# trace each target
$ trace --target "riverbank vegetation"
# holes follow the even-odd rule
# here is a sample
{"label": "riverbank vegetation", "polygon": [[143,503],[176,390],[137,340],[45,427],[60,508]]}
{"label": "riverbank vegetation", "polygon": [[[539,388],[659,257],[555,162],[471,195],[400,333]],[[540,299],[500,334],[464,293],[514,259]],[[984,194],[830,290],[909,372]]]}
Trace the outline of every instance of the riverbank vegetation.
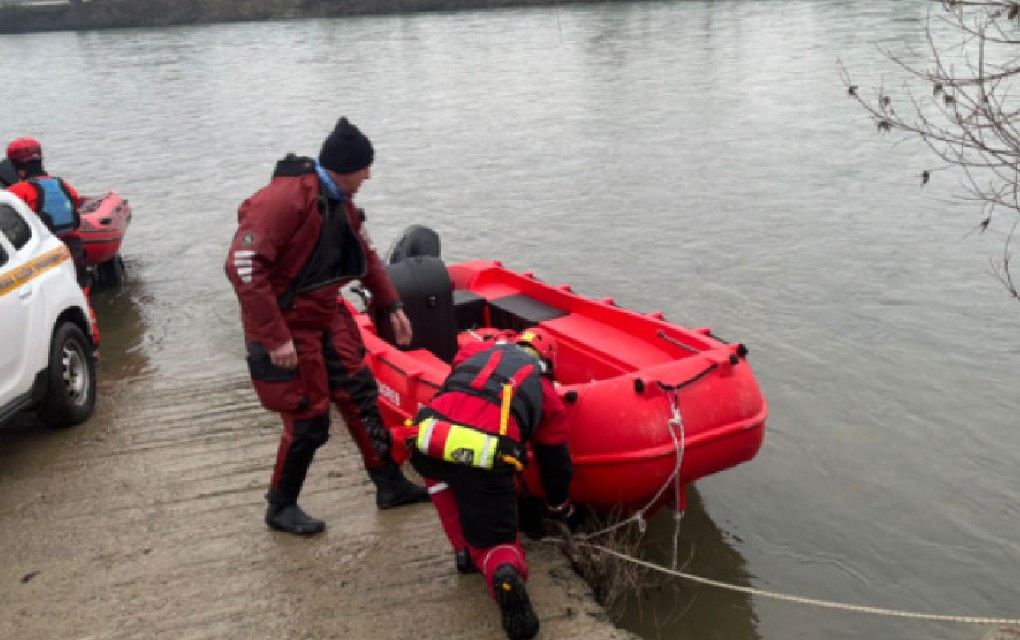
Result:
{"label": "riverbank vegetation", "polygon": [[0,1],[0,34],[22,33],[44,31],[81,30],[203,24],[207,23],[297,18],[313,18],[420,12],[430,12],[565,4],[558,0],[86,0],[62,4],[20,4],[9,6]]}

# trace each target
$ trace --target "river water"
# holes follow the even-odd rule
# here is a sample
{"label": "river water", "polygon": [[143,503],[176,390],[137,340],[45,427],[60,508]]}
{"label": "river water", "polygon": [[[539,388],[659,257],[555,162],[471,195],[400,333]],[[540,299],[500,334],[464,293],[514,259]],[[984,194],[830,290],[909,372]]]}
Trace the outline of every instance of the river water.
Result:
{"label": "river water", "polygon": [[[689,0],[667,2],[31,35],[0,37],[4,93],[1,135],[40,137],[49,169],[88,194],[113,189],[130,199],[135,216],[123,249],[130,279],[122,289],[96,295],[103,334],[102,403],[106,411],[127,412],[116,393],[137,378],[237,373],[242,365],[237,307],[221,269],[240,201],[267,181],[275,160],[290,151],[311,155],[342,113],[373,138],[378,159],[359,199],[381,248],[409,223],[427,224],[441,233],[446,261],[490,257],[578,290],[744,342],[771,407],[765,444],[755,461],[699,482],[681,526],[680,555],[690,573],[770,592],[922,613],[1018,617],[1018,387],[1020,310],[990,273],[989,261],[1001,258],[1006,228],[974,234],[980,212],[955,200],[959,177],[943,171],[921,190],[919,172],[937,165],[918,143],[876,133],[839,81],[838,57],[865,87],[895,77],[877,45],[905,50],[922,44],[923,0]],[[650,639],[898,638],[979,638],[987,629],[833,610],[654,577],[656,585],[621,620]],[[652,522],[651,539],[670,535],[669,517]]]}

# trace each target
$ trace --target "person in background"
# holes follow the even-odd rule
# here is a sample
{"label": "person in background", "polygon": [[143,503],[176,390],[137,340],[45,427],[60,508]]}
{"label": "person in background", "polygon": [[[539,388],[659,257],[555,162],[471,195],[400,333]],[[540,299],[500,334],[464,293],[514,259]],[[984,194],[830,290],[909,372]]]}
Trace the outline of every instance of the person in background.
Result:
{"label": "person in background", "polygon": [[528,574],[525,555],[518,536],[517,475],[526,459],[525,444],[530,442],[539,470],[549,518],[561,520],[573,528],[578,524],[575,509],[567,497],[573,471],[568,444],[569,426],[566,410],[552,383],[558,351],[555,339],[541,328],[531,328],[516,336],[511,332],[494,341],[473,343],[462,348],[454,357],[452,369],[440,390],[407,426],[394,429],[398,442],[408,443],[412,465],[423,477],[444,530],[454,550],[457,570],[465,574],[481,569],[491,594],[500,607],[502,627],[511,640],[532,639],[540,625],[524,585]]}
{"label": "person in background", "polygon": [[83,290],[88,290],[89,279],[83,243],[78,233],[80,222],[79,210],[84,200],[73,187],[61,178],[48,175],[44,168],[42,149],[38,140],[28,137],[22,137],[11,141],[6,150],[7,157],[21,180],[8,187],[8,191],[16,195],[38,214],[50,230],[68,247],[75,265],[78,282]]}
{"label": "person in background", "polygon": [[264,407],[281,414],[284,428],[267,497],[266,524],[273,529],[303,536],[324,531],[324,522],[309,516],[296,504],[315,452],[328,440],[330,401],[336,404],[361,454],[369,476],[376,486],[376,504],[380,510],[429,500],[425,489],[408,481],[391,455],[391,434],[384,426],[378,406],[378,385],[364,361],[365,350],[354,318],[338,300],[340,287],[357,278],[373,295],[373,303],[386,310],[399,345],[410,344],[412,329],[398,296],[366,231],[364,213],[351,201],[369,175],[375,152],[367,136],[343,117],[322,144],[317,160],[290,154],[278,162],[270,183],[245,200],[238,209],[238,225],[224,267],[239,301],[252,383]]}

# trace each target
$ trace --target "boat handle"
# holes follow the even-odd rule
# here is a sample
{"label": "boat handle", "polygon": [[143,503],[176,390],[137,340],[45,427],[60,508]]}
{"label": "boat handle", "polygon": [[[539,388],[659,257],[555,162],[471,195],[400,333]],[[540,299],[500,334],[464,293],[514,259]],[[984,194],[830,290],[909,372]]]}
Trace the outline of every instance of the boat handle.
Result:
{"label": "boat handle", "polygon": [[[740,357],[745,357],[748,353],[748,349],[744,343],[736,343],[735,350],[735,354]],[[711,330],[706,330],[705,335],[727,345],[733,344],[712,333]]]}
{"label": "boat handle", "polygon": [[688,379],[677,383],[669,384],[660,380],[655,382],[658,387],[663,391],[670,392],[676,392],[683,388],[692,384],[703,378],[719,366],[719,363],[712,363],[701,371]]}
{"label": "boat handle", "polygon": [[677,347],[681,348],[688,351],[692,353],[699,353],[698,350],[684,344],[675,339],[670,337],[666,335],[664,331],[659,330],[656,335],[661,338]]}

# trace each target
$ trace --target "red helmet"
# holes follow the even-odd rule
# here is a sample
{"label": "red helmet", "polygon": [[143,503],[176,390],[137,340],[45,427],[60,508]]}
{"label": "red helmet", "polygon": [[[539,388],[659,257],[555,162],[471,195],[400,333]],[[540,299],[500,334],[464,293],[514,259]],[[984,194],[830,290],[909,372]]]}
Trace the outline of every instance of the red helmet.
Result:
{"label": "red helmet", "polygon": [[14,163],[22,164],[34,161],[41,161],[43,157],[40,143],[36,139],[28,137],[14,139],[8,146],[6,152],[7,157]]}
{"label": "red helmet", "polygon": [[543,373],[552,378],[557,363],[558,347],[556,340],[550,333],[539,327],[530,327],[520,333],[517,339],[517,344],[522,346],[531,351],[540,358],[543,364]]}

